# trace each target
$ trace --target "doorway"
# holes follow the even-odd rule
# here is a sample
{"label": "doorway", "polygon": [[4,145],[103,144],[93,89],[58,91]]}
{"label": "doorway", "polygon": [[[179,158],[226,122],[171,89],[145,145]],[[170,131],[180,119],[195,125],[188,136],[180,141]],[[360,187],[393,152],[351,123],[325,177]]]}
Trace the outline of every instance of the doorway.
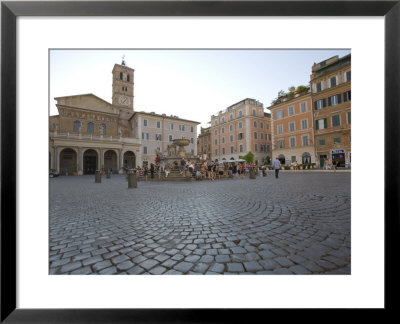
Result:
{"label": "doorway", "polygon": [[97,152],[94,150],[90,149],[86,151],[85,152],[83,156],[83,173],[86,174],[94,174],[97,168]]}
{"label": "doorway", "polygon": [[327,157],[327,155],[320,155],[320,167],[323,168],[324,166],[324,162]]}

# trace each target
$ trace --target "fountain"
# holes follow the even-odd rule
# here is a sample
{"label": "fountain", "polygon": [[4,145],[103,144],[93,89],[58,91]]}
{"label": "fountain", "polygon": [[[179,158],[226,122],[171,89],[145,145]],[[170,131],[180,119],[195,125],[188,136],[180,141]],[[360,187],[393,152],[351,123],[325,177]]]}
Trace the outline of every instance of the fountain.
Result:
{"label": "fountain", "polygon": [[185,179],[185,175],[181,175],[179,170],[180,166],[181,159],[183,158],[187,161],[191,161],[193,163],[197,163],[199,160],[199,158],[195,157],[190,154],[186,153],[185,146],[188,146],[190,143],[189,139],[174,139],[172,144],[168,145],[168,154],[160,157],[160,162],[164,162],[166,167],[167,165],[171,170],[171,174],[166,178],[169,180],[174,180]]}
{"label": "fountain", "polygon": [[174,139],[172,145],[180,147],[178,151],[175,151],[175,153],[177,156],[185,158],[186,156],[186,152],[184,147],[190,144],[190,143],[189,139],[183,139],[185,138],[180,139]]}

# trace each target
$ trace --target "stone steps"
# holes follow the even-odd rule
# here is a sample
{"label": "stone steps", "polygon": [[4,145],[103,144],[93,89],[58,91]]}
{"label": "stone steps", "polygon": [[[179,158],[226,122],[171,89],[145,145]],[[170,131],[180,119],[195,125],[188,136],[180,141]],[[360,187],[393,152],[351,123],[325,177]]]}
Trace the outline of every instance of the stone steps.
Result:
{"label": "stone steps", "polygon": [[[165,177],[165,173],[163,171],[162,174],[161,179],[158,179],[158,176],[155,172],[154,177],[152,180],[150,173],[149,175],[148,173],[148,181],[193,181],[196,179],[193,177],[188,177],[184,175],[180,174],[179,170],[171,170],[167,177]],[[145,181],[143,175],[140,175],[138,179],[140,181]]]}

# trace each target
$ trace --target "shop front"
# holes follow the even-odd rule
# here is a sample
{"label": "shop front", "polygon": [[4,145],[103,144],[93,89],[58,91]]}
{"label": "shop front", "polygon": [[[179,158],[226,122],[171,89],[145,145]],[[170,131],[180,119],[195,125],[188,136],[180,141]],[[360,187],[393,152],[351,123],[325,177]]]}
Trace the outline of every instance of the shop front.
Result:
{"label": "shop front", "polygon": [[335,150],[332,150],[331,152],[332,160],[332,164],[337,166],[338,167],[346,167],[346,161],[345,154],[345,150],[339,149]]}

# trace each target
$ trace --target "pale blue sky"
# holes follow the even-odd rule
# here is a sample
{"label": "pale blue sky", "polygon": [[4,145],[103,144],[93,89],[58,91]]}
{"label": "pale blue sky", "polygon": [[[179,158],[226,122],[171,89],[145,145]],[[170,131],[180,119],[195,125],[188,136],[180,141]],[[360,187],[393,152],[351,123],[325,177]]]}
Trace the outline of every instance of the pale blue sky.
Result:
{"label": "pale blue sky", "polygon": [[308,85],[310,77],[312,65],[336,55],[340,57],[349,54],[351,50],[256,50],[50,50],[50,115],[58,114],[53,97],[91,93],[111,103],[112,89],[112,77],[111,72],[115,63],[120,64],[124,54],[126,64],[135,70],[134,107],[135,111],[162,113],[200,122],[202,127],[207,127],[212,115],[245,98],[253,98],[263,103],[266,109],[280,90],[288,91],[289,86]]}

